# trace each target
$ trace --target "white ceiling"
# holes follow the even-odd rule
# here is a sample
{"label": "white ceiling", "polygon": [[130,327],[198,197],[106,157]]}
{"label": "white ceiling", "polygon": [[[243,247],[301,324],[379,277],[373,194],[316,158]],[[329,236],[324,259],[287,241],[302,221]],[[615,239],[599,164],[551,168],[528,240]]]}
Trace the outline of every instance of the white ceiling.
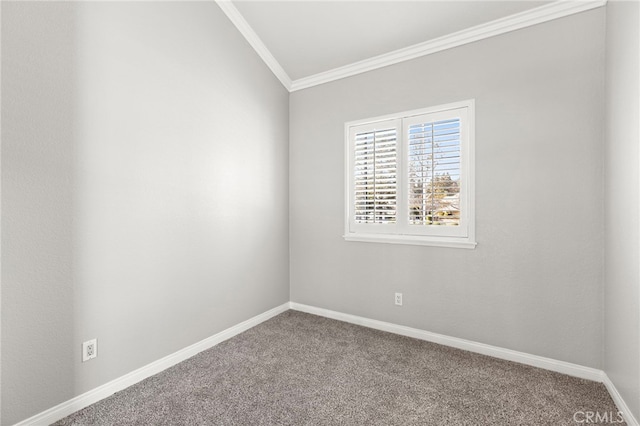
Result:
{"label": "white ceiling", "polygon": [[544,5],[546,1],[367,1],[233,1],[234,5],[292,80],[299,79],[433,39]]}
{"label": "white ceiling", "polygon": [[366,0],[215,0],[288,91],[296,91],[462,45],[595,8],[604,6],[608,0],[400,0],[393,1]]}

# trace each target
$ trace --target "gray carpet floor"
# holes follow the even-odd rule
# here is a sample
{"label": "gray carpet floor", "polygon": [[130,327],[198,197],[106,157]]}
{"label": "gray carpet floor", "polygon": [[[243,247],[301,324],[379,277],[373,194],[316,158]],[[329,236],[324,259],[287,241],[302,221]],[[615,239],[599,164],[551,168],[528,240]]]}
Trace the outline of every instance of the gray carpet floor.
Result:
{"label": "gray carpet floor", "polygon": [[288,311],[160,373],[73,414],[54,425],[318,425],[575,425],[574,414],[579,411],[617,414],[617,408],[602,384],[465,351],[294,311]]}

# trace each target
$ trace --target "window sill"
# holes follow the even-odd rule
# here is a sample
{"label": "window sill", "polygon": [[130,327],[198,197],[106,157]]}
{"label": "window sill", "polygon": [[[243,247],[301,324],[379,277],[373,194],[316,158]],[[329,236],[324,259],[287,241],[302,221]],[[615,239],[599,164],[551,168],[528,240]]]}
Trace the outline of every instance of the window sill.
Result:
{"label": "window sill", "polygon": [[412,245],[431,246],[452,248],[475,249],[477,243],[464,238],[444,238],[420,236],[406,235],[374,234],[347,234],[343,236],[346,241],[367,242],[380,243],[397,244]]}

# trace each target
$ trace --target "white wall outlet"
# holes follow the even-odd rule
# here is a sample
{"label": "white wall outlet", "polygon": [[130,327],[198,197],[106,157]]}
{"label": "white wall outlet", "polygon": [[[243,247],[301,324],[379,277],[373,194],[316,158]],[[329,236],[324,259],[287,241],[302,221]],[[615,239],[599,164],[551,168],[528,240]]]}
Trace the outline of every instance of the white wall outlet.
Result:
{"label": "white wall outlet", "polygon": [[402,293],[395,293],[395,305],[402,306],[403,303],[402,298]]}
{"label": "white wall outlet", "polygon": [[97,339],[91,339],[93,340],[86,341],[82,343],[82,362],[85,362],[89,360],[97,357]]}

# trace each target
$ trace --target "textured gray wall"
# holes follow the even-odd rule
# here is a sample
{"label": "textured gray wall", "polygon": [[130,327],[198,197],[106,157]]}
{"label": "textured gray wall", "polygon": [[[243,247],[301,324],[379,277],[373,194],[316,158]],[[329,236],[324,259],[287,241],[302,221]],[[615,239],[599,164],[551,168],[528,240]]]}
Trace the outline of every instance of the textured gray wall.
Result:
{"label": "textured gray wall", "polygon": [[[596,368],[602,368],[603,187],[604,7],[323,85],[292,93],[290,103],[290,201],[291,301],[408,326]],[[343,241],[344,195],[344,122],[471,98],[476,100],[476,166],[477,248],[473,250],[352,242]],[[393,306],[395,291],[404,293],[404,307]]]}
{"label": "textured gray wall", "polygon": [[640,6],[638,2],[608,1],[607,8],[606,116],[605,189],[605,264],[604,369],[637,419],[640,419],[640,225],[640,132],[640,45]]}
{"label": "textured gray wall", "polygon": [[[608,3],[608,122],[604,205],[602,168],[604,9],[584,13],[293,94],[291,98],[291,300],[605,369],[635,414],[640,417],[638,222],[619,221],[613,206],[624,204],[638,218],[638,115],[637,94],[638,52],[627,41],[637,39],[637,5]],[[199,3],[3,3],[2,24],[2,424],[12,424],[288,300],[287,219],[287,93],[215,5]],[[346,121],[474,97],[477,103],[477,250],[465,250],[343,242],[343,125]],[[100,357],[81,365],[80,342],[95,337],[99,340]],[[607,242],[605,310],[602,306],[602,245]],[[394,291],[404,292],[405,307],[393,307]],[[607,237],[603,236],[601,211],[605,210]],[[601,334],[604,312],[606,339]]]}
{"label": "textured gray wall", "polygon": [[[2,285],[2,424],[12,424],[288,301],[288,93],[214,3],[130,2],[81,3],[53,2],[3,2],[2,25]],[[81,341],[98,338],[99,358],[84,364],[80,362]]]}
{"label": "textured gray wall", "polygon": [[79,348],[74,341],[73,219],[74,153],[75,39],[74,35],[76,20],[71,3],[46,7],[30,4],[2,3],[2,32],[2,304],[1,309],[2,347],[2,425],[8,425],[74,396],[74,362],[78,363]]}

